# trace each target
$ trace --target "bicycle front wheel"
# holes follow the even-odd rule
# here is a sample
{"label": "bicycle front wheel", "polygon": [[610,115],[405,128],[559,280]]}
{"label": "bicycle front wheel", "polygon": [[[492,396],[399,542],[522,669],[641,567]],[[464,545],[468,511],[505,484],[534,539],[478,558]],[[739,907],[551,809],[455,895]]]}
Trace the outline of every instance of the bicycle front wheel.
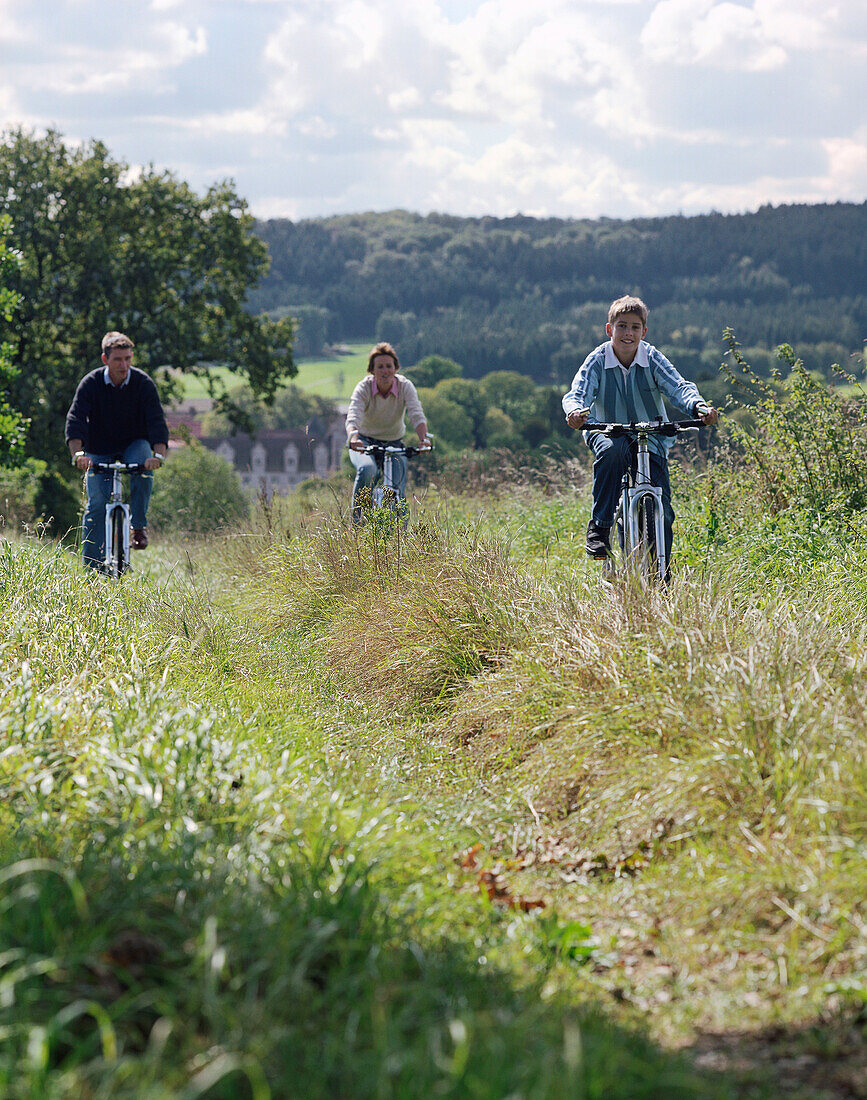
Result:
{"label": "bicycle front wheel", "polygon": [[646,495],[640,499],[638,506],[638,540],[635,549],[635,562],[638,574],[644,585],[660,578],[660,571],[656,532],[658,502],[654,496]]}
{"label": "bicycle front wheel", "polygon": [[110,530],[111,530],[111,543],[109,560],[112,576],[120,577],[126,568],[126,564],[124,548],[124,525],[125,515],[121,508],[115,508],[112,515]]}

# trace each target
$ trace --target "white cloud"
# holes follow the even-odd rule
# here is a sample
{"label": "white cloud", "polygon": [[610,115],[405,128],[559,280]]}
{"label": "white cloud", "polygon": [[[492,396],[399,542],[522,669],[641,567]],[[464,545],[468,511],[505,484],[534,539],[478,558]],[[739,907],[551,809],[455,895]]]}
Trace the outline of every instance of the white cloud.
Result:
{"label": "white cloud", "polygon": [[723,0],[660,0],[643,30],[640,41],[653,61],[679,65],[706,64],[725,69],[756,71],[775,69],[785,64],[788,54],[752,8]]}
{"label": "white cloud", "polygon": [[230,171],[255,210],[296,216],[395,206],[465,212],[635,215],[707,208],[742,209],[762,202],[865,197],[863,84],[867,42],[867,5],[861,0],[534,0],[265,0],[132,0],[110,7],[100,0],[0,0],[0,125],[55,124],[71,138],[99,136],[125,161],[166,165],[200,186]]}
{"label": "white cloud", "polygon": [[825,179],[825,188],[829,197],[843,197],[856,201],[863,201],[867,193],[867,124],[850,137],[830,138],[822,142],[828,158],[828,169]]}

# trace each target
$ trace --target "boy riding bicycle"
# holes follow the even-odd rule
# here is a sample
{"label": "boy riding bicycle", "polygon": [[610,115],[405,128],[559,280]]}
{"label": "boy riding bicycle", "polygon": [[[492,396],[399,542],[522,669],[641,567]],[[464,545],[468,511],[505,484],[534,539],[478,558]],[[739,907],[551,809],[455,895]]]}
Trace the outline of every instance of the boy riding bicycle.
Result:
{"label": "boy riding bicycle", "polygon": [[[595,349],[583,362],[562,402],[568,425],[579,431],[588,420],[598,423],[632,423],[667,418],[663,397],[687,415],[699,418],[708,426],[718,420],[718,411],[706,403],[694,383],[684,379],[662,353],[645,341],[648,311],[643,301],[635,296],[624,296],[614,301],[609,308],[606,332],[610,339]],[[586,549],[591,558],[603,560],[610,554],[610,536],[623,475],[636,464],[633,435],[611,437],[592,430],[585,432],[585,440],[594,452],[593,477],[593,507],[587,531]],[[653,435],[648,441],[652,481],[662,489],[666,564],[671,558],[673,516],[667,454],[673,440]]]}

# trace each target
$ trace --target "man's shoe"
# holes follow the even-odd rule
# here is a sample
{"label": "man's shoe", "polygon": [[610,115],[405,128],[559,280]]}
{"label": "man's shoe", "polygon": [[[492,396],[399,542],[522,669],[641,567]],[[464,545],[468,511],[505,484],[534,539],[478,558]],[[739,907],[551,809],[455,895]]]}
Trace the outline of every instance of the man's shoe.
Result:
{"label": "man's shoe", "polygon": [[132,538],[131,543],[132,549],[141,550],[147,548],[149,542],[147,528],[134,529],[132,531]]}
{"label": "man's shoe", "polygon": [[603,527],[591,520],[588,524],[586,543],[587,554],[592,558],[598,560],[606,560],[611,554],[609,539],[610,535],[610,527]]}

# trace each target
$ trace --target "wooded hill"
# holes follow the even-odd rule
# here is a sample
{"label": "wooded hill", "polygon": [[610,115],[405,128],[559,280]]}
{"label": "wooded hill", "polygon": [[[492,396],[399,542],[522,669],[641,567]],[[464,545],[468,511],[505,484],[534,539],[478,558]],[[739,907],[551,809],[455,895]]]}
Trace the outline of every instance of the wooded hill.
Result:
{"label": "wooded hill", "polygon": [[579,220],[419,215],[400,210],[293,222],[283,219],[258,222],[255,229],[271,250],[271,270],[249,300],[252,308],[294,313],[302,322],[296,351],[310,354],[323,339],[385,338],[394,342],[407,365],[432,352],[460,361],[469,377],[504,369],[519,370],[542,382],[566,383],[588,351],[602,340],[607,303],[625,291],[641,294],[651,307],[650,338],[670,355],[683,372],[701,381],[718,379],[722,329],[731,325],[761,374],[770,369],[776,344],[790,342],[809,368],[826,371],[832,362],[851,363],[851,355],[862,353],[867,321],[867,204],[767,206],[749,214],[622,220]]}

